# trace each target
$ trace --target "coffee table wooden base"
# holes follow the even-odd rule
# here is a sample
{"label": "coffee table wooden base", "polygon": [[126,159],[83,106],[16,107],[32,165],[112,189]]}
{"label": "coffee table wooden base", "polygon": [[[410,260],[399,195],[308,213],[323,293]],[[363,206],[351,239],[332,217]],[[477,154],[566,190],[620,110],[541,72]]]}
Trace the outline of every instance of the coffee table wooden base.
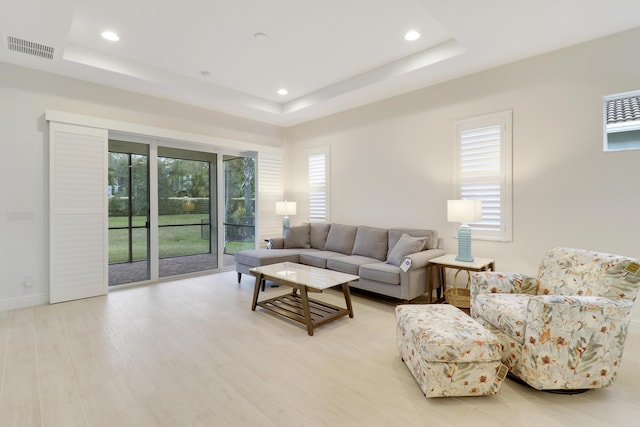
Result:
{"label": "coffee table wooden base", "polygon": [[[314,328],[328,323],[332,321],[348,315],[350,318],[354,318],[348,283],[341,284],[347,308],[339,307],[328,303],[309,298],[307,292],[319,292],[312,288],[261,274],[256,274],[256,280],[253,299],[252,310],[255,311],[256,307],[259,306],[276,314],[306,325],[308,334],[312,337]],[[261,288],[261,284],[264,279],[272,280],[281,284],[293,287],[293,291],[291,293],[260,301],[258,301],[258,296]]]}

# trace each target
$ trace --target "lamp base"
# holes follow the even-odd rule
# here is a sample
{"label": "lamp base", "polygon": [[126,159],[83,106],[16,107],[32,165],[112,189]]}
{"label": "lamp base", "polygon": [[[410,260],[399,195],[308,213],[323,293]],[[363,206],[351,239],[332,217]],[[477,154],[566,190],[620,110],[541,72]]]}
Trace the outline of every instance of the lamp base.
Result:
{"label": "lamp base", "polygon": [[285,215],[283,218],[283,226],[282,233],[283,237],[287,228],[290,228],[290,221],[289,217]]}
{"label": "lamp base", "polygon": [[461,224],[458,230],[458,254],[454,260],[465,262],[472,262],[475,260],[471,255],[471,231],[470,227],[466,224]]}
{"label": "lamp base", "polygon": [[455,259],[457,261],[465,262],[469,262],[470,263],[474,261],[474,258],[472,257],[467,257],[469,258],[463,257],[462,258],[459,254]]}

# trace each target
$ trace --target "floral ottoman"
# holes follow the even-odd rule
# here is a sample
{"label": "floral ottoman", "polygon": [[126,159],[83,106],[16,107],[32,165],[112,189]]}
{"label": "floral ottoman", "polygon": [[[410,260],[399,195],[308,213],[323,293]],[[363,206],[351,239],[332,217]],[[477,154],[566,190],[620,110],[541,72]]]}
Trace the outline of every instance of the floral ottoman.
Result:
{"label": "floral ottoman", "polygon": [[501,344],[494,335],[462,311],[452,305],[440,304],[418,305],[409,304],[396,306],[397,330],[397,345],[403,360],[427,397],[466,396],[492,395],[498,393],[508,369],[501,362]]}

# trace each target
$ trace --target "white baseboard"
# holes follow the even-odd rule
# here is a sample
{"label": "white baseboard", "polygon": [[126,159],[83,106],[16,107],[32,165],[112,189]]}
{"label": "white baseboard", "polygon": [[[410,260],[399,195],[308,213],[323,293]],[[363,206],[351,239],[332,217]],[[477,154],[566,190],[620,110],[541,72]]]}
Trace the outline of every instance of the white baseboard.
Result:
{"label": "white baseboard", "polygon": [[11,298],[0,300],[0,311],[4,311],[34,306],[38,305],[49,304],[49,294],[38,294],[36,295],[32,295],[21,297]]}

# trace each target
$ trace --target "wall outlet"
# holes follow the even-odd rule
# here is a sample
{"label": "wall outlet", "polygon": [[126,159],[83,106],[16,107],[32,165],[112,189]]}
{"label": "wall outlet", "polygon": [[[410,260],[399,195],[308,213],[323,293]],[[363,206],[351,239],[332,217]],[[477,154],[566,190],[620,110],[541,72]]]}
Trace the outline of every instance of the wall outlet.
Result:
{"label": "wall outlet", "polygon": [[33,278],[30,276],[26,276],[23,282],[23,286],[26,287],[32,287],[33,285]]}

